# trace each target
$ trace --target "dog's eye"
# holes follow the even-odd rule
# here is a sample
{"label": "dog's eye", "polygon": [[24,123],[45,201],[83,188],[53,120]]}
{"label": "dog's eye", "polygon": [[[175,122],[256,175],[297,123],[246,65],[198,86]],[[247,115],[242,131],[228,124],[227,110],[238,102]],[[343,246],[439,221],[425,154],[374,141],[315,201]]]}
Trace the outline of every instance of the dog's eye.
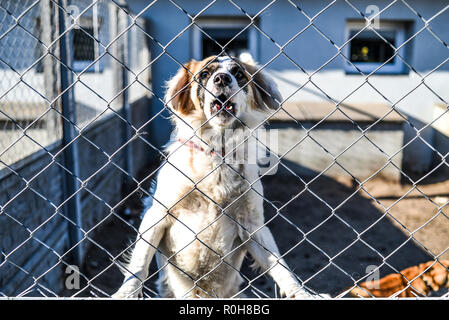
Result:
{"label": "dog's eye", "polygon": [[242,72],[241,71],[237,71],[235,75],[235,77],[237,80],[241,80],[243,77],[244,76]]}
{"label": "dog's eye", "polygon": [[208,71],[204,71],[200,73],[200,79],[204,79],[209,76],[209,72]]}

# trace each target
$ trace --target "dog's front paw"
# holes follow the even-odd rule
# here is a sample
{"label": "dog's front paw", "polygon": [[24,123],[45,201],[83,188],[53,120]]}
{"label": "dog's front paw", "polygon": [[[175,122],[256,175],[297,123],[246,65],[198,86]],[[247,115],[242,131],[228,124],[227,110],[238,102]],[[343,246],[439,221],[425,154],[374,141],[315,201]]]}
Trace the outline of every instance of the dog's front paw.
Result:
{"label": "dog's front paw", "polygon": [[118,291],[111,296],[111,298],[116,299],[136,298],[141,298],[143,297],[142,290],[138,288],[125,288],[121,287]]}
{"label": "dog's front paw", "polygon": [[318,299],[331,298],[331,296],[327,294],[314,294],[310,293],[307,291],[302,287],[298,285],[293,285],[295,286],[290,287],[286,290],[281,290],[281,296],[284,297],[292,299]]}

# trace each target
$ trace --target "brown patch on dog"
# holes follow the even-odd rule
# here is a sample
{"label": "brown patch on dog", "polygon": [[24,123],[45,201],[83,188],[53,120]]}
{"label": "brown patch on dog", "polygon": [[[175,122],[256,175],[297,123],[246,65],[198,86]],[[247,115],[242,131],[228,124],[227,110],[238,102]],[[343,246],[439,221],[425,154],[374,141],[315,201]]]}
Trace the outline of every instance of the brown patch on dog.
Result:
{"label": "brown patch on dog", "polygon": [[251,93],[249,96],[249,102],[251,109],[255,110],[264,108],[263,107],[263,100],[258,90],[255,90],[255,85],[251,82],[248,86]]}
{"label": "brown patch on dog", "polygon": [[192,100],[199,110],[200,106],[200,102],[199,99],[197,95],[198,86],[200,85],[199,74],[207,68],[211,68],[214,63],[215,62],[210,62],[214,59],[216,59],[216,56],[211,56],[201,61],[192,61],[191,68],[191,72],[196,75],[196,81],[192,82],[190,95]]}
{"label": "brown patch on dog", "polygon": [[[188,62],[182,67],[179,70],[174,79],[178,79],[176,83],[172,84],[168,90],[167,100],[171,102],[174,110],[179,112],[184,115],[190,115],[194,109],[200,109],[200,102],[196,94],[199,84],[198,75],[202,70],[211,60],[216,58],[214,55],[201,61],[192,60]],[[196,75],[196,79],[193,79],[194,75]]]}
{"label": "brown patch on dog", "polygon": [[169,98],[173,107],[173,109],[185,115],[189,114],[193,110],[194,106],[190,98],[190,93],[192,77],[190,70],[194,61],[186,63],[183,69],[182,67],[176,76],[179,79],[175,85],[171,88]]}
{"label": "brown patch on dog", "polygon": [[264,104],[269,108],[273,109],[277,109],[279,106],[278,102],[275,100],[282,101],[282,97],[276,88],[269,84],[272,82],[265,76],[262,71],[258,71],[260,67],[251,65],[241,62],[240,63],[250,75],[246,74],[250,83],[249,85],[253,94],[254,98],[251,102],[251,107],[255,109],[258,108],[262,108]]}

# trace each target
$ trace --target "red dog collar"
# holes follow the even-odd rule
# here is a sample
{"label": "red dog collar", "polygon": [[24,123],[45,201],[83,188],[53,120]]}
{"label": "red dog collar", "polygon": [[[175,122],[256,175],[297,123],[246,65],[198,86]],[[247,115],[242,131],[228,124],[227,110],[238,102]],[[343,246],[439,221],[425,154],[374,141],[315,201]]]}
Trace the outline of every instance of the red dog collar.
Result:
{"label": "red dog collar", "polygon": [[[187,140],[179,139],[177,140],[185,146],[187,146],[191,149],[196,149],[201,151],[207,153],[206,150],[194,142],[190,140]],[[221,152],[221,156],[224,157],[225,155],[225,149],[223,145]],[[210,152],[211,155],[218,155],[218,153],[216,151],[212,150]]]}

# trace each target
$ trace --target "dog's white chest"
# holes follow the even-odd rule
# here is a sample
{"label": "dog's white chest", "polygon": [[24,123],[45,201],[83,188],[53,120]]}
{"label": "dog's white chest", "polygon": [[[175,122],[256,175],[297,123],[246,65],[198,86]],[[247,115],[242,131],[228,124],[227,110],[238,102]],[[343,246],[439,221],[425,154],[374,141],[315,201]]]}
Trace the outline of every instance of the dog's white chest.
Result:
{"label": "dog's white chest", "polygon": [[198,278],[203,276],[217,266],[225,256],[229,254],[236,244],[238,237],[237,224],[229,217],[218,213],[215,215],[210,212],[200,211],[194,212],[182,209],[177,218],[168,230],[166,241],[171,255],[174,255],[173,259],[177,266],[193,277]]}

